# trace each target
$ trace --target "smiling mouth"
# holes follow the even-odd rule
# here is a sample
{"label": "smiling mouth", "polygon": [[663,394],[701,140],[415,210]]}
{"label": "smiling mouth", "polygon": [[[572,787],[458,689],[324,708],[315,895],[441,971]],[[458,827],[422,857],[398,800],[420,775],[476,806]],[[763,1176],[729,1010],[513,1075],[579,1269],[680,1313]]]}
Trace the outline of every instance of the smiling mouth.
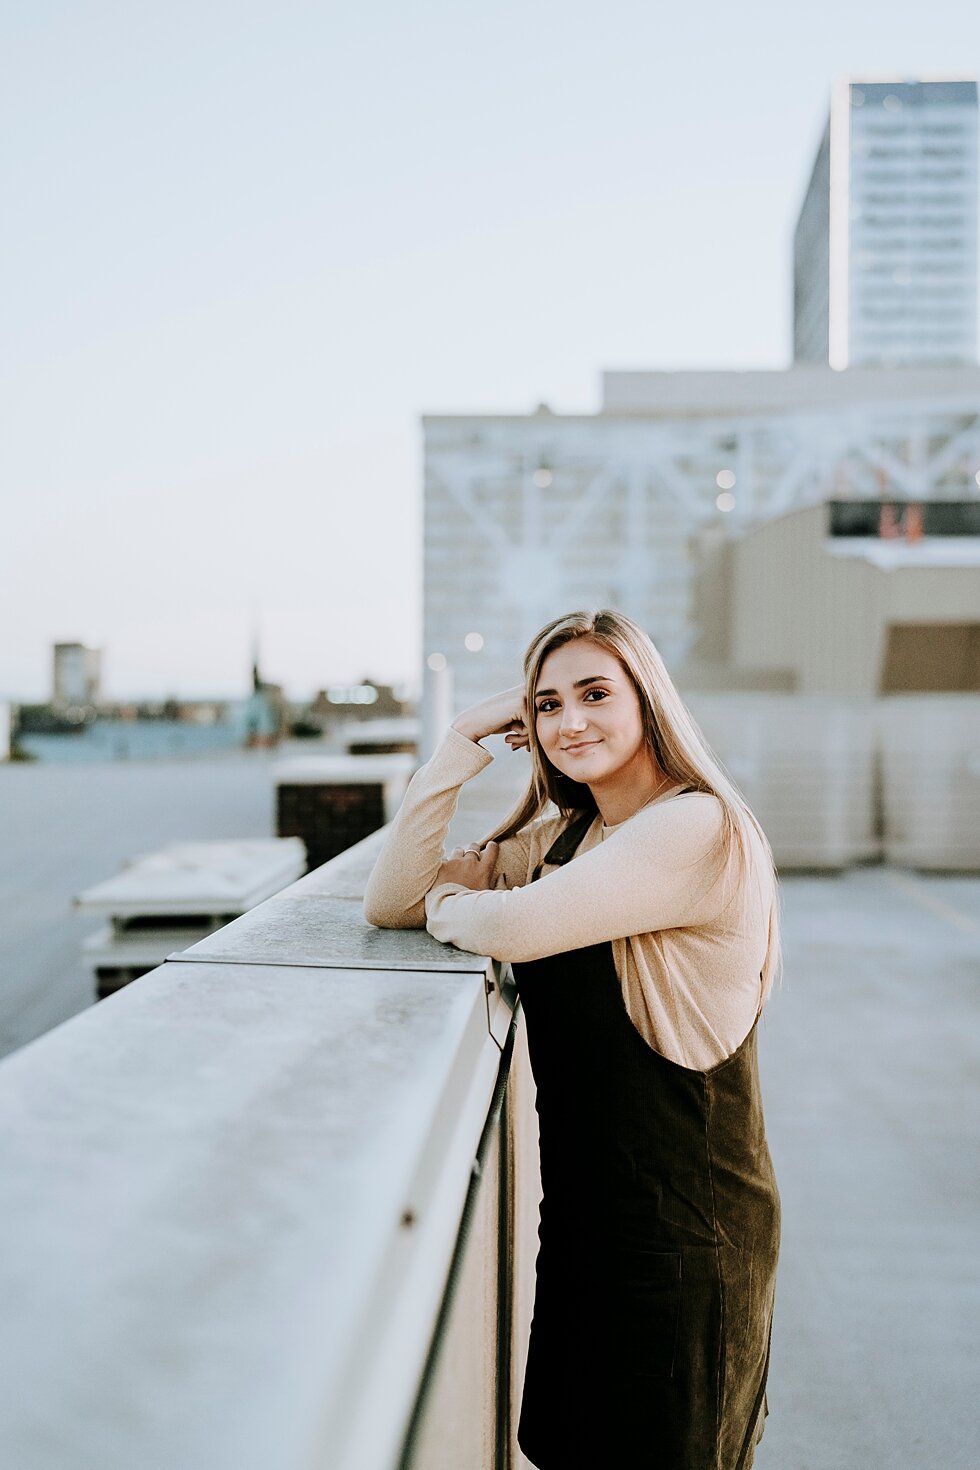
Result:
{"label": "smiling mouth", "polygon": [[593,740],[591,741],[581,742],[563,747],[562,750],[567,753],[571,753],[592,748],[600,742],[599,740]]}

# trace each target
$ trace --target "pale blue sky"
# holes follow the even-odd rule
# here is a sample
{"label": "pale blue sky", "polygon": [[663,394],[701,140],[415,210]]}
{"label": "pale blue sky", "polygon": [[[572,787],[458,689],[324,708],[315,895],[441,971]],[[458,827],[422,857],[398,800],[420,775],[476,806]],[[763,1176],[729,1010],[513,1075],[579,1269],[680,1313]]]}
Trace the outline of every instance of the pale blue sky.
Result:
{"label": "pale blue sky", "polygon": [[195,0],[113,3],[8,0],[0,9],[3,312],[0,573],[0,697],[45,697],[51,641],[78,637],[104,645],[110,695],[240,693],[247,675],[251,623],[261,620],[264,670],[299,698],[331,679],[415,677],[420,638],[421,413],[527,411],[543,400],[559,411],[595,410],[603,367],[784,366],[790,358],[790,236],[836,74],[975,74],[980,66],[980,10],[966,0],[789,5],[782,0],[666,6],[629,0],[505,0],[478,4]]}

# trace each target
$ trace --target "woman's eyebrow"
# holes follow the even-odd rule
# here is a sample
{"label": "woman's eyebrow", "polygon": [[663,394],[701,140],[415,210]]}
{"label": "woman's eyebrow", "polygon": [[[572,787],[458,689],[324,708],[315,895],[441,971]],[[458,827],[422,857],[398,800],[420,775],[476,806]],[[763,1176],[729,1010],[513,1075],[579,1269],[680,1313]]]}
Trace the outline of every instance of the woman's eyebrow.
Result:
{"label": "woman's eyebrow", "polygon": [[[591,676],[575,681],[572,687],[578,689],[597,682],[616,683],[615,676],[601,675]],[[535,692],[535,697],[552,696],[557,696],[557,691],[553,689],[540,689]]]}

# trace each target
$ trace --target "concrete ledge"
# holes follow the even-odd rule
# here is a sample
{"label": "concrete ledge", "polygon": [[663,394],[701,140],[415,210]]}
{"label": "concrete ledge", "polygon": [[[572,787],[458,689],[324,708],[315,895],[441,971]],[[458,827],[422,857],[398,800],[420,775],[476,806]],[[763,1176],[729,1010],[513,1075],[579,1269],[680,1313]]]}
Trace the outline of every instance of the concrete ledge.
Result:
{"label": "concrete ledge", "polygon": [[0,1063],[0,1296],[0,1462],[25,1470],[192,1470],[368,1469],[394,1466],[413,1410],[494,1089],[506,1070],[512,1003],[490,961],[437,944],[425,931],[381,931],[363,921],[359,898],[382,836],[378,833],[99,1005]]}
{"label": "concrete ledge", "polygon": [[[392,1470],[416,1406],[466,1202],[480,1195],[480,1248],[493,1263],[509,1173],[502,1162],[490,1190],[475,1182],[474,1164],[496,1092],[510,1077],[512,999],[491,961],[440,945],[423,931],[380,931],[362,920],[360,897],[382,836],[378,834],[0,1064],[0,1297],[0,1464],[25,1470],[312,1470]],[[469,1387],[493,1423],[496,1385],[480,1372]],[[467,837],[484,824],[480,815],[461,818]],[[504,1160],[499,1107],[494,1158]]]}
{"label": "concrete ledge", "polygon": [[488,1034],[482,975],[172,963],[8,1059],[0,1069],[0,1111],[9,1122],[0,1141],[0,1289],[5,1305],[0,1341],[0,1444],[3,1462],[22,1470],[207,1467],[366,1466],[392,1463],[417,1384],[501,1055]]}

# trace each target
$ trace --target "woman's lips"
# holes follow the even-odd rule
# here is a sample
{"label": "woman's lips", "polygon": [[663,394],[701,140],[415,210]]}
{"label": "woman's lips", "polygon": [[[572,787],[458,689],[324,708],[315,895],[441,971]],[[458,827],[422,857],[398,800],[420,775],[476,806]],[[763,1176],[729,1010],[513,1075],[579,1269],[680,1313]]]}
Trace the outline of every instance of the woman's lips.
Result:
{"label": "woman's lips", "polygon": [[582,742],[562,747],[563,753],[578,753],[593,748],[601,742],[597,739],[592,741]]}

